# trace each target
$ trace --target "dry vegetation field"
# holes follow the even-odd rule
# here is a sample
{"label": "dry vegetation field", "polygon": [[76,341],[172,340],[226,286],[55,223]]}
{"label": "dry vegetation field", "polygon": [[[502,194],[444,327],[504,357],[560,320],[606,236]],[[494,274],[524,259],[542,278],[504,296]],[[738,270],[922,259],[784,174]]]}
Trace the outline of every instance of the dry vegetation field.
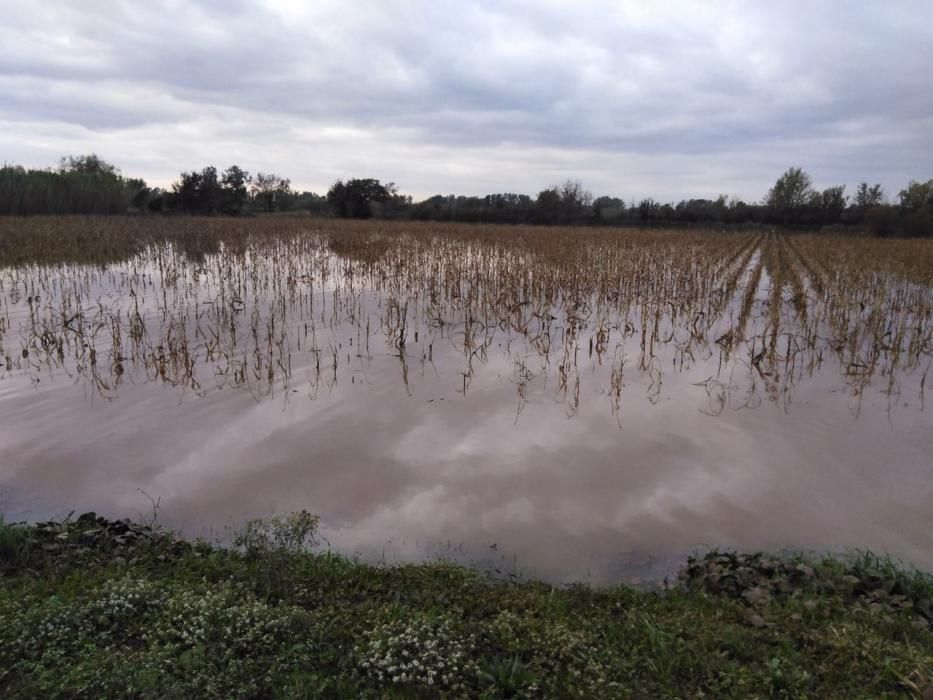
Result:
{"label": "dry vegetation field", "polygon": [[395,356],[404,386],[439,354],[460,356],[447,381],[465,395],[476,372],[494,352],[508,361],[520,412],[530,385],[549,382],[549,391],[572,416],[579,408],[582,384],[590,383],[613,413],[619,410],[627,375],[645,377],[647,398],[657,397],[667,375],[711,361],[715,369],[704,382],[711,413],[768,400],[790,403],[794,387],[823,371],[857,396],[872,383],[896,402],[906,385],[922,404],[933,350],[933,243],[785,234],[771,231],[725,233],[660,230],[604,230],[322,221],[297,218],[223,219],[38,218],[0,221],[0,376],[32,376],[36,382],[50,369],[83,381],[105,396],[114,396],[124,382],[156,381],[203,393],[219,386],[241,386],[258,398],[295,389],[315,396],[349,369],[365,367],[375,354]]}

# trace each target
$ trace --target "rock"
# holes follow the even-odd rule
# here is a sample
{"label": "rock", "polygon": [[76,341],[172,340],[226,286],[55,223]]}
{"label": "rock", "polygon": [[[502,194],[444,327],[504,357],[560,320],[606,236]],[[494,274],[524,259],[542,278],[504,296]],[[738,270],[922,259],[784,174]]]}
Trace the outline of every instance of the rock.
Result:
{"label": "rock", "polygon": [[756,628],[763,628],[766,624],[766,623],[762,616],[756,613],[752,610],[748,609],[745,616],[747,622],[751,625]]}
{"label": "rock", "polygon": [[796,571],[800,573],[807,578],[811,578],[816,574],[813,568],[807,565],[801,563],[796,566]]}
{"label": "rock", "polygon": [[759,586],[742,593],[742,597],[750,603],[757,606],[766,604],[770,599],[770,595],[767,589],[766,589]]}

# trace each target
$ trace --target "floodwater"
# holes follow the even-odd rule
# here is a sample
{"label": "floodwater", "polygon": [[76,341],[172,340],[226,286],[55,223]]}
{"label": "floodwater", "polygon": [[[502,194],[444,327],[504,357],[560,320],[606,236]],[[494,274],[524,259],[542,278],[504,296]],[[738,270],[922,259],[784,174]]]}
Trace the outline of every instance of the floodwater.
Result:
{"label": "floodwater", "polygon": [[[189,535],[212,535],[252,517],[305,509],[321,515],[323,538],[333,549],[371,561],[397,562],[446,557],[499,574],[603,582],[651,578],[668,572],[690,552],[708,547],[838,550],[855,546],[883,551],[933,569],[933,418],[930,411],[930,288],[893,278],[853,288],[850,276],[798,260],[783,238],[756,236],[729,243],[707,263],[668,248],[619,264],[620,285],[572,275],[558,263],[480,241],[391,239],[389,248],[296,240],[191,260],[167,246],[106,267],[64,265],[0,270],[0,470],[0,505],[7,520],[35,520],[92,510],[115,517],[148,515],[157,499],[160,521]],[[873,309],[887,324],[872,326]]]}

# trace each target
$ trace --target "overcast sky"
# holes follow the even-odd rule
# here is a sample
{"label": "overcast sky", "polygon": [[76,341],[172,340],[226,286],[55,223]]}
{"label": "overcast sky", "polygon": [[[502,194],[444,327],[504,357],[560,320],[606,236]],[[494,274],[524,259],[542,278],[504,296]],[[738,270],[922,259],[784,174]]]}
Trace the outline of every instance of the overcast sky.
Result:
{"label": "overcast sky", "polygon": [[802,166],[820,187],[881,181],[890,198],[911,179],[933,178],[933,2],[597,2],[399,2],[100,0],[0,0],[0,161],[38,167],[54,165],[62,155],[96,152],[131,175],[165,186],[182,170],[235,163],[251,171],[272,171],[291,178],[295,187],[322,192],[337,178],[374,176],[418,197],[439,193],[478,194],[503,191],[532,193],[571,176],[597,194],[668,200],[729,194],[757,201],[787,166]]}

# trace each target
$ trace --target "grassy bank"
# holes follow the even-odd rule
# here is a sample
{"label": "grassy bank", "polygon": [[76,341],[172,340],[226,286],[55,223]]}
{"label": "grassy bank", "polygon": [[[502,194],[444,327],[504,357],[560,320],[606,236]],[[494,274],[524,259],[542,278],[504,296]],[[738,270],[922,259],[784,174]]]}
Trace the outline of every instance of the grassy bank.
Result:
{"label": "grassy bank", "polygon": [[676,588],[658,593],[629,589],[554,588],[541,583],[495,584],[466,569],[446,564],[376,568],[328,554],[308,554],[316,519],[301,513],[248,526],[229,549],[187,542],[141,524],[108,521],[90,514],[64,522],[22,526],[0,524],[0,696],[7,698],[68,697],[623,697],[930,697],[933,692],[933,580],[870,555],[808,562],[757,555],[710,554],[687,565]]}

